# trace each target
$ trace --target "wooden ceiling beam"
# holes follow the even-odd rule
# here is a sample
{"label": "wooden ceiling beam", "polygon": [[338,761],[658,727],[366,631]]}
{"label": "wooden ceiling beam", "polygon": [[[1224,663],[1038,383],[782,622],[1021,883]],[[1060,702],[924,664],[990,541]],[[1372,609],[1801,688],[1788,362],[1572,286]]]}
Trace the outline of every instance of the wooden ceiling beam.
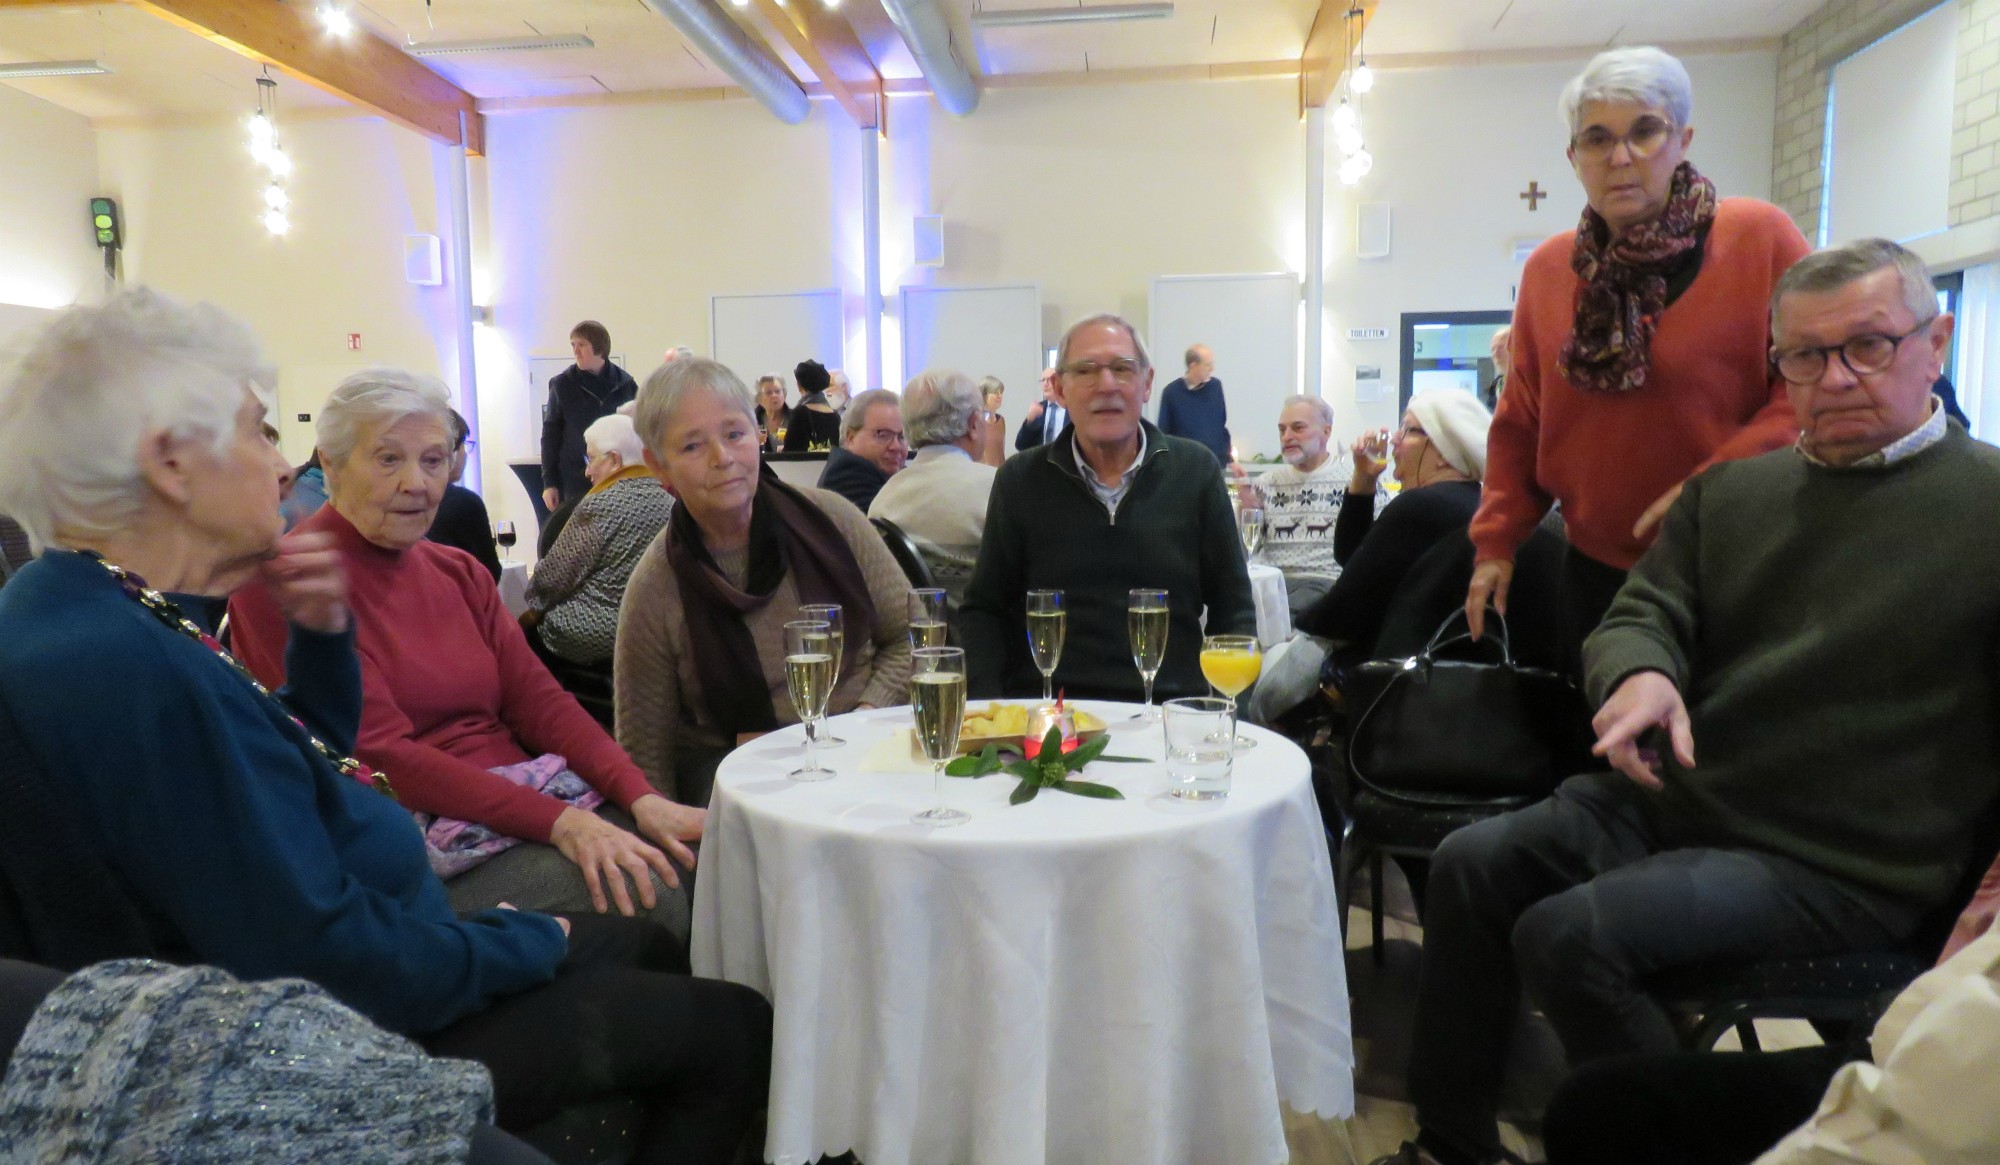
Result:
{"label": "wooden ceiling beam", "polygon": [[[445,144],[463,144],[469,153],[483,154],[483,124],[474,98],[393,45],[359,26],[345,39],[335,39],[313,23],[302,8],[272,0],[128,0],[133,6],[217,44]],[[43,7],[63,0],[0,0],[0,8]]]}
{"label": "wooden ceiling beam", "polygon": [[861,129],[880,129],[884,107],[882,81],[875,65],[846,19],[816,3],[779,4],[774,0],[756,0],[756,7],[765,20],[808,67],[831,96]]}
{"label": "wooden ceiling beam", "polygon": [[[1331,99],[1353,53],[1355,45],[1371,20],[1377,7],[1377,0],[1322,0],[1307,39],[1300,61],[1300,110],[1302,118],[1306,110],[1325,106]],[[1349,13],[1359,9],[1359,16],[1349,20]]]}

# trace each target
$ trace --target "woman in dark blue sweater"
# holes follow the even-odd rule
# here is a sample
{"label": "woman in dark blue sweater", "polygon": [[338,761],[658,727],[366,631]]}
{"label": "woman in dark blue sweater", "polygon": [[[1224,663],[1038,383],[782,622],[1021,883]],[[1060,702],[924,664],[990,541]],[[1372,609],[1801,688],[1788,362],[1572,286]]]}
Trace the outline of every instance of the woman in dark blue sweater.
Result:
{"label": "woman in dark blue sweater", "polygon": [[[0,390],[0,508],[16,515],[46,551],[0,593],[0,694],[35,759],[73,794],[81,833],[97,847],[169,956],[217,965],[243,978],[307,977],[388,1029],[419,1037],[434,1053],[479,1060],[493,1071],[500,1124],[527,1128],[582,1100],[630,1094],[649,1109],[637,1160],[728,1162],[765,1095],[770,1036],[768,1004],[749,989],[665,973],[678,954],[666,932],[634,919],[554,917],[502,909],[455,917],[411,817],[393,800],[393,779],[349,760],[362,704],[340,556],[318,535],[279,541],[278,485],[286,466],[260,431],[271,377],[246,329],[211,307],[189,308],[141,289],[59,316]],[[266,692],[184,611],[261,576],[292,626],[286,691]]]}

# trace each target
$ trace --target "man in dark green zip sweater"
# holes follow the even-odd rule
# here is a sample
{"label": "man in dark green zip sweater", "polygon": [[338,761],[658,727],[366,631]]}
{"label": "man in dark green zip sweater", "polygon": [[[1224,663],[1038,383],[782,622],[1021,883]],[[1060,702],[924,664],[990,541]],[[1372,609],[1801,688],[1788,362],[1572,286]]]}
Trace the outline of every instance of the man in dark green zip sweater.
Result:
{"label": "man in dark green zip sweater", "polygon": [[1141,409],[1151,391],[1153,368],[1136,330],[1120,317],[1100,314],[1071,326],[1059,349],[1058,397],[1071,421],[1053,441],[1008,459],[994,481],[977,563],[960,611],[972,696],[1039,695],[1042,682],[1027,651],[1024,595],[1029,588],[1065,591],[1068,635],[1053,683],[1072,697],[1140,700],[1143,686],[1132,657],[1126,628],[1129,589],[1166,589],[1171,613],[1165,658],[1154,689],[1155,699],[1205,694],[1199,663],[1205,607],[1207,634],[1255,634],[1255,611],[1244,558],[1217,460],[1201,444],[1165,435],[1142,419]]}
{"label": "man in dark green zip sweater", "polygon": [[1496,1157],[1495,1102],[1521,992],[1557,1027],[1572,1063],[1675,1046],[1675,1028],[1644,982],[1670,968],[1737,958],[1805,956],[1894,946],[1947,901],[1974,856],[1977,828],[2000,792],[2000,456],[1949,420],[1929,393],[1953,335],[1921,260],[1889,241],[1867,240],[1806,257],[1780,280],[1773,301],[1774,358],[1803,432],[1797,447],[1714,467],[1690,481],[1584,650],[1589,694],[1600,705],[1597,750],[1616,770],[1571,778],[1547,802],[1456,832],[1435,854],[1409,1082],[1423,1133],[1403,1159],[1457,1165]]}

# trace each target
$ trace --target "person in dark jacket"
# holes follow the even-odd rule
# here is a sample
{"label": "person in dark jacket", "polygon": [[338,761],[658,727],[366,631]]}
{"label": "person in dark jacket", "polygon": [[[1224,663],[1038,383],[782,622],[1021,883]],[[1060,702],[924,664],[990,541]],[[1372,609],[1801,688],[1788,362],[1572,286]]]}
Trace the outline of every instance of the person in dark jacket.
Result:
{"label": "person in dark jacket", "polygon": [[637,383],[627,371],[609,362],[610,337],[603,323],[587,319],[574,327],[569,338],[576,363],[550,380],[544,415],[541,448],[544,505],[553,512],[566,500],[582,496],[590,488],[585,469],[584,433],[592,423],[636,398]]}
{"label": "person in dark jacket", "polygon": [[840,414],[829,400],[827,391],[831,384],[830,373],[818,361],[806,360],[795,367],[794,376],[802,398],[790,411],[783,451],[789,453],[834,449],[840,434]]}
{"label": "person in dark jacket", "polygon": [[1015,437],[1016,452],[1024,452],[1051,441],[1061,432],[1068,422],[1068,412],[1061,404],[1056,383],[1058,370],[1051,368],[1042,373],[1040,381],[1041,396],[1028,410]]}
{"label": "person in dark jacket", "polygon": [[492,575],[497,584],[502,572],[489,514],[480,495],[458,484],[463,475],[468,458],[469,425],[461,414],[454,409],[451,413],[453,446],[450,480],[426,538],[431,541],[465,550],[473,555]]}
{"label": "person in dark jacket", "polygon": [[866,513],[878,492],[903,466],[909,454],[897,394],[877,388],[860,394],[847,410],[841,423],[841,445],[830,453],[817,484],[820,488],[840,494]]}
{"label": "person in dark jacket", "polygon": [[970,693],[982,697],[1039,693],[1043,684],[1029,657],[1024,635],[1026,589],[1064,589],[1068,636],[1053,682],[1073,697],[1140,700],[1143,686],[1126,636],[1129,590],[1162,587],[1169,592],[1170,621],[1166,655],[1153,693],[1160,699],[1202,694],[1208,689],[1198,666],[1205,606],[1207,633],[1254,634],[1256,620],[1245,560],[1219,467],[1212,454],[1195,442],[1167,436],[1140,416],[1152,385],[1153,369],[1135,329],[1120,317],[1104,313],[1070,327],[1060,348],[1058,395],[1073,421],[1054,441],[1008,459],[993,481],[979,555],[960,613]]}

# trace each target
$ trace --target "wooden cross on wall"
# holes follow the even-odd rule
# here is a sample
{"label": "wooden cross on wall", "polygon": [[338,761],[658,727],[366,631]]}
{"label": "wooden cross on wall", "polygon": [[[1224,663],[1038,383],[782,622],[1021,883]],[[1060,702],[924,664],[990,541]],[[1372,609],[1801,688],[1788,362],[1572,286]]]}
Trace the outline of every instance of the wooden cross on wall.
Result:
{"label": "wooden cross on wall", "polygon": [[1531,180],[1528,189],[1517,196],[1528,201],[1530,212],[1538,210],[1538,201],[1550,197],[1550,192],[1540,190],[1537,181]]}

